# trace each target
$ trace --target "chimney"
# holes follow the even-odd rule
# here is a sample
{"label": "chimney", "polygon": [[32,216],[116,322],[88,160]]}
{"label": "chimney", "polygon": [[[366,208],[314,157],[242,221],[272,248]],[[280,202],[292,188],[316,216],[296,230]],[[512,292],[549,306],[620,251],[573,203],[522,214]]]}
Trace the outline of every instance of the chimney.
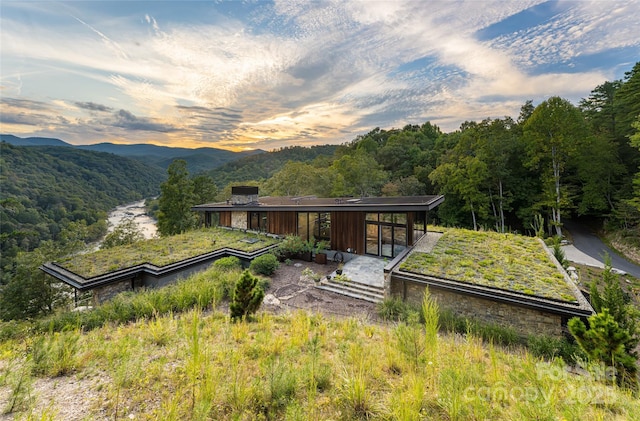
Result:
{"label": "chimney", "polygon": [[232,186],[231,204],[236,205],[245,205],[258,202],[258,187],[250,186]]}

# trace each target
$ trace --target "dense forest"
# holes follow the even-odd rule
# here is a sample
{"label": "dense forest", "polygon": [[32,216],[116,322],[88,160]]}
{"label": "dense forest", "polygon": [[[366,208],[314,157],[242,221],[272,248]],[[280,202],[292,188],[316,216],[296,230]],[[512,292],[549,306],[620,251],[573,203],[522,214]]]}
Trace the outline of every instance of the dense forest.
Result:
{"label": "dense forest", "polygon": [[138,161],[105,153],[80,150],[66,147],[48,146],[18,147],[2,142],[0,146],[0,183],[2,187],[0,199],[0,243],[1,263],[4,276],[11,272],[7,269],[19,251],[30,251],[38,247],[42,241],[57,240],[66,229],[79,224],[84,227],[83,241],[94,241],[106,233],[106,212],[118,205],[158,194],[160,184],[166,177],[165,170],[148,166]]}
{"label": "dense forest", "polygon": [[[521,108],[519,116],[463,123],[458,130],[446,134],[430,122],[388,130],[377,128],[336,149],[334,155],[304,156],[300,148],[287,149],[292,158],[276,153],[263,154],[234,162],[209,173],[219,186],[228,185],[217,198],[226,199],[229,193],[229,184],[238,181],[259,186],[261,195],[279,195],[358,196],[444,194],[447,200],[439,208],[437,217],[439,224],[506,231],[535,232],[544,229],[550,234],[561,234],[563,217],[593,216],[615,228],[625,229],[635,236],[640,225],[640,142],[638,138],[640,107],[640,62],[623,79],[599,85],[576,106],[559,97],[553,97],[536,106],[529,100]],[[280,156],[278,161],[269,159]]]}

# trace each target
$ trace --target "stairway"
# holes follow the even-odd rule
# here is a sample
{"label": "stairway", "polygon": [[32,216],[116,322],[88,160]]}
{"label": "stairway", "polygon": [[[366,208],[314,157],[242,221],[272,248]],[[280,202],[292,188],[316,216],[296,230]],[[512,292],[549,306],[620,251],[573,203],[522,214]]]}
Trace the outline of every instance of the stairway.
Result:
{"label": "stairway", "polygon": [[373,286],[352,280],[346,281],[335,281],[333,277],[329,280],[325,278],[316,284],[316,288],[337,293],[347,296],[375,303],[382,302],[384,298],[384,287]]}

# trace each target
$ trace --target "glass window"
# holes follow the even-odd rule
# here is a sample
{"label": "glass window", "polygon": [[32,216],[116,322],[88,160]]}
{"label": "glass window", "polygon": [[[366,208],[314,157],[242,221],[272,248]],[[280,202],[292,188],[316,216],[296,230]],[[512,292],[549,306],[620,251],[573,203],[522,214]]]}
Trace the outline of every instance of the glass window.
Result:
{"label": "glass window", "polygon": [[378,213],[367,213],[366,216],[366,220],[369,221],[373,221],[377,222],[379,220],[378,217]]}
{"label": "glass window", "polygon": [[299,213],[298,214],[298,225],[297,232],[299,237],[306,241],[309,237],[309,214],[305,212],[301,212]]}

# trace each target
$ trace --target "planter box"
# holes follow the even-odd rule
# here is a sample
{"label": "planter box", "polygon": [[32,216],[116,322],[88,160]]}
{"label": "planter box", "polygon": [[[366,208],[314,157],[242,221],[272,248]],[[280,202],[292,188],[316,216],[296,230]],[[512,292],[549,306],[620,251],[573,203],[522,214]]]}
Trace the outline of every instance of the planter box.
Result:
{"label": "planter box", "polygon": [[327,262],[327,254],[323,253],[319,253],[315,255],[315,262],[319,264],[326,264]]}

